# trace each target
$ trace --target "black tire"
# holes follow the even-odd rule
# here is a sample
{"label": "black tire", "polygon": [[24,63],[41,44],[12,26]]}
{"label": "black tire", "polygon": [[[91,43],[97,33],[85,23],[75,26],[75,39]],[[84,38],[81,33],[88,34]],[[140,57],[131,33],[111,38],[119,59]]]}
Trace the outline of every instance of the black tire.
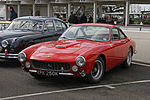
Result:
{"label": "black tire", "polygon": [[131,61],[132,63],[132,51],[131,46],[128,51],[128,54],[126,59],[123,63],[123,67],[128,68],[130,68],[132,64]]}
{"label": "black tire", "polygon": [[92,70],[88,76],[89,77],[87,77],[89,82],[92,83],[96,83],[101,81],[104,75],[105,69],[105,65],[104,61],[100,56],[95,62],[95,64]]}
{"label": "black tire", "polygon": [[43,75],[38,75],[37,73],[33,72],[29,72],[31,76],[35,78],[36,79],[42,79],[47,77]]}

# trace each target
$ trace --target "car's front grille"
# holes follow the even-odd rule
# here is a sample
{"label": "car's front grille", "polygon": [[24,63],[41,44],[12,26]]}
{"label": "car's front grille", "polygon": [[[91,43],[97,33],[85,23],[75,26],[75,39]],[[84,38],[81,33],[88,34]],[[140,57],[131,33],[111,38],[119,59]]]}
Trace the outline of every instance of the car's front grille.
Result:
{"label": "car's front grille", "polygon": [[69,71],[71,67],[72,66],[68,63],[58,62],[53,62],[39,61],[33,60],[31,61],[32,65],[33,68],[42,69],[50,70],[55,71]]}

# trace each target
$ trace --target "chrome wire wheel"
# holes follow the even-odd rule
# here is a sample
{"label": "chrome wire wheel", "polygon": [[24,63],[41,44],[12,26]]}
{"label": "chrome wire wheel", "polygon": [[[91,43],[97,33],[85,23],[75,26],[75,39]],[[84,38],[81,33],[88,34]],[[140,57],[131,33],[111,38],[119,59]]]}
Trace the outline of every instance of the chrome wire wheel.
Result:
{"label": "chrome wire wheel", "polygon": [[132,54],[131,47],[128,52],[127,61],[128,66],[131,66],[132,58]]}
{"label": "chrome wire wheel", "polygon": [[102,76],[103,70],[103,65],[101,61],[97,60],[95,62],[94,68],[93,66],[92,73],[91,72],[93,79],[97,80]]}
{"label": "chrome wire wheel", "polygon": [[131,68],[132,58],[132,51],[131,46],[128,51],[128,54],[126,59],[123,63],[123,67],[129,68],[130,66]]}
{"label": "chrome wire wheel", "polygon": [[91,83],[96,83],[102,80],[103,76],[104,76],[105,68],[105,64],[102,58],[100,56],[95,62],[94,66],[93,67],[93,68],[88,76],[88,81]]}

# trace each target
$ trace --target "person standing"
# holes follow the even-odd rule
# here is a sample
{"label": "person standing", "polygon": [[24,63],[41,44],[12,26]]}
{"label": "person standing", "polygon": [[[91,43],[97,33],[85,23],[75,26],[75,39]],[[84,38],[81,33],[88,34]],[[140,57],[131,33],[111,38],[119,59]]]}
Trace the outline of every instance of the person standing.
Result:
{"label": "person standing", "polygon": [[68,20],[69,23],[74,24],[74,17],[75,17],[72,11],[71,14]]}
{"label": "person standing", "polygon": [[71,14],[68,20],[69,23],[72,24],[78,24],[78,20],[76,14],[72,14],[74,13],[72,11]]}
{"label": "person standing", "polygon": [[87,18],[84,13],[83,14],[80,19],[80,23],[87,23]]}
{"label": "person standing", "polygon": [[10,13],[10,17],[9,15],[10,18],[9,21],[11,21],[18,17],[16,12],[15,11],[13,7],[9,6],[8,9]]}

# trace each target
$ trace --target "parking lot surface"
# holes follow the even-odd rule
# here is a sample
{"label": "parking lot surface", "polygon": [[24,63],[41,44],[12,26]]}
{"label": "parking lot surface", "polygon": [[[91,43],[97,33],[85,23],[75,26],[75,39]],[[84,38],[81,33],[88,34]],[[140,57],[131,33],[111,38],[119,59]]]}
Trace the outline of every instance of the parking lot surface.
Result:
{"label": "parking lot surface", "polygon": [[[137,53],[133,58],[134,61],[131,68],[127,69],[128,68],[122,68],[122,66],[121,65],[106,73],[103,80],[99,83],[95,84],[89,84],[86,80],[81,78],[67,77],[57,77],[45,79],[37,80],[35,79],[27,73],[22,70],[18,61],[14,61],[8,62],[0,61],[0,100],[55,100],[101,100],[136,100],[149,100],[150,96],[150,61],[150,57],[149,53],[150,45],[149,46],[150,40],[150,36],[149,31],[146,30],[147,28],[144,30],[146,31],[141,31],[133,29],[125,29],[124,31],[128,36],[128,37],[133,39],[136,42],[137,46]],[[139,63],[134,63],[136,62],[141,62]]]}
{"label": "parking lot surface", "polygon": [[138,64],[132,64],[132,67],[128,69],[129,68],[122,68],[121,65],[106,73],[103,80],[99,83],[95,84],[89,84],[86,80],[81,78],[65,77],[58,77],[46,79],[37,80],[21,69],[19,63],[15,62],[0,62],[0,100],[50,100],[48,99],[55,100],[93,100],[91,99],[100,100],[98,99],[105,100],[109,100],[107,99],[114,100],[148,100],[150,97],[150,68],[149,66],[145,66]]}

